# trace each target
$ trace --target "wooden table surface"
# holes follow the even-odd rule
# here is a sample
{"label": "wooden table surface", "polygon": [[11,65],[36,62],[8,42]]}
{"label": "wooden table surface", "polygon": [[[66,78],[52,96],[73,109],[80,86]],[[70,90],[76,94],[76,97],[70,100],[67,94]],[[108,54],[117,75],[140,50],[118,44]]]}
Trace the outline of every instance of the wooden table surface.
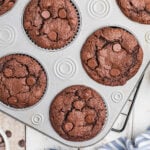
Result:
{"label": "wooden table surface", "polygon": [[[8,138],[10,146],[10,150],[48,150],[49,148],[53,148],[65,150],[73,150],[49,138],[34,130],[29,127],[28,127],[12,118],[0,112],[0,129],[1,127],[4,131],[9,130],[11,130],[12,134],[12,138]],[[149,67],[146,73],[139,92],[136,101],[126,128],[122,133],[116,133],[112,131],[100,142],[94,146],[82,149],[80,150],[93,150],[100,146],[100,145],[116,139],[117,138],[122,136],[126,136],[129,138],[133,138],[137,135],[145,130],[150,124],[150,73],[150,67]],[[21,147],[18,145],[18,141],[22,140],[20,139],[26,139],[26,149],[25,147]],[[119,126],[121,122],[117,123],[118,127]]]}

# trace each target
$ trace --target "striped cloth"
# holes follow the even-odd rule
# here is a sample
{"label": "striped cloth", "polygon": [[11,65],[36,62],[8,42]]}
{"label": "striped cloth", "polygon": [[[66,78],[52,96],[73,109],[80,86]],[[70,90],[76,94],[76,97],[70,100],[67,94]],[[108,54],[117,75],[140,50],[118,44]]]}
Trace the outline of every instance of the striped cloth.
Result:
{"label": "striped cloth", "polygon": [[98,150],[150,150],[150,128],[148,128],[148,130],[144,133],[136,137],[134,141],[132,141],[126,138],[120,138],[115,141],[112,141],[112,142],[105,145],[101,147],[95,149]]}

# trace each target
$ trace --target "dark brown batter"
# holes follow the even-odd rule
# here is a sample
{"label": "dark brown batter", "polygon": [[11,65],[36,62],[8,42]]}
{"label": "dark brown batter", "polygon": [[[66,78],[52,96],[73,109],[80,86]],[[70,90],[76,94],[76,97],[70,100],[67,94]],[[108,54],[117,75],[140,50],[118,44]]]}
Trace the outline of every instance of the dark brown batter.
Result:
{"label": "dark brown batter", "polygon": [[84,141],[90,139],[94,137],[101,131],[106,119],[106,111],[107,111],[104,103],[101,97],[97,92],[92,89],[91,88],[79,85],[75,85],[77,86],[72,86],[65,89],[57,95],[51,105],[50,110],[50,118],[52,125],[58,134],[63,138],[72,141]]}
{"label": "dark brown batter", "polygon": [[130,33],[123,29],[115,27],[107,27],[98,30],[91,35],[87,40],[84,45],[81,52],[81,57],[84,68],[91,78],[100,83],[105,85],[116,86],[123,85],[131,78],[136,74],[140,67],[142,63],[143,57],[143,52],[135,37]]}
{"label": "dark brown batter", "polygon": [[134,21],[144,24],[150,24],[150,0],[117,0],[118,4],[120,7],[123,13],[129,18]]}
{"label": "dark brown batter", "polygon": [[9,55],[0,59],[0,101],[7,105],[8,105],[15,108],[25,108],[31,106],[35,104],[40,100],[44,93],[46,88],[47,83],[46,80],[46,75],[43,69],[39,63],[34,59],[28,56],[24,55],[15,54],[13,55]]}
{"label": "dark brown batter", "polygon": [[78,17],[78,13],[75,7],[70,0],[31,0],[31,1],[26,8],[24,15],[24,27],[27,33],[33,42],[34,42],[39,46],[43,48],[52,49],[58,49],[63,47],[67,45],[75,36],[77,32],[79,24],[77,23],[79,22]]}
{"label": "dark brown batter", "polygon": [[14,5],[16,1],[17,0],[0,0],[0,15],[4,14],[5,13],[11,9]]}

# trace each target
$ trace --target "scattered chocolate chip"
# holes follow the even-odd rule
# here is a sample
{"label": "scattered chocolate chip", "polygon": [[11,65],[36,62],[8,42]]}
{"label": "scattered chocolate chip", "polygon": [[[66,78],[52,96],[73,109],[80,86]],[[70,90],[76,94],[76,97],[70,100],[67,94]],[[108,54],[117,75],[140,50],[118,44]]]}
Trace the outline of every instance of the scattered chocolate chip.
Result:
{"label": "scattered chocolate chip", "polygon": [[5,132],[7,137],[10,138],[12,136],[12,132],[10,130],[6,130],[6,132]]}
{"label": "scattered chocolate chip", "polygon": [[19,141],[18,144],[20,147],[25,147],[25,140],[23,139]]}
{"label": "scattered chocolate chip", "polygon": [[93,58],[88,61],[88,66],[93,69],[98,65],[96,60]]}
{"label": "scattered chocolate chip", "polygon": [[5,132],[8,138],[10,138],[12,136],[12,132],[10,130],[6,130],[6,132]]}

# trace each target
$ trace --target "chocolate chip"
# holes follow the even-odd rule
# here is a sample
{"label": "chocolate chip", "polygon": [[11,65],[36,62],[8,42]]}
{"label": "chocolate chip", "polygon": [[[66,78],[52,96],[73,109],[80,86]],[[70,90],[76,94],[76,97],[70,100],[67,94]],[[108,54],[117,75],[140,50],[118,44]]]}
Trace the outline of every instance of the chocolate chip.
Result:
{"label": "chocolate chip", "polygon": [[86,99],[90,99],[88,98],[92,97],[92,93],[90,89],[85,89],[82,94],[82,98]]}
{"label": "chocolate chip", "polygon": [[53,41],[56,41],[57,39],[57,33],[53,31],[51,31],[48,35],[49,39]]}
{"label": "chocolate chip", "polygon": [[88,61],[88,66],[93,69],[97,66],[97,63],[95,59],[93,58]]}
{"label": "chocolate chip", "polygon": [[95,119],[93,115],[88,115],[87,117],[86,115],[85,121],[89,124],[91,124],[95,122]]}
{"label": "chocolate chip", "polygon": [[14,74],[13,73],[12,69],[8,68],[5,68],[4,73],[4,74],[6,77],[10,77]]}
{"label": "chocolate chip", "polygon": [[73,124],[69,122],[67,123],[65,123],[64,128],[65,131],[68,132],[72,130],[73,126]]}
{"label": "chocolate chip", "polygon": [[121,73],[119,69],[111,69],[110,74],[115,77],[120,75],[120,73]]}
{"label": "chocolate chip", "polygon": [[67,17],[67,13],[65,9],[60,9],[58,15],[59,13],[59,17],[63,19]]}
{"label": "chocolate chip", "polygon": [[8,138],[10,138],[12,136],[12,132],[10,130],[6,130],[6,132],[5,132]]}
{"label": "chocolate chip", "polygon": [[149,13],[150,12],[150,3],[146,5],[146,9]]}
{"label": "chocolate chip", "polygon": [[36,79],[32,76],[29,76],[27,79],[27,84],[30,86],[34,85],[36,83]]}
{"label": "chocolate chip", "polygon": [[18,144],[20,147],[25,147],[25,139],[24,141],[23,139],[19,141]]}
{"label": "chocolate chip", "polygon": [[85,104],[85,102],[81,101],[75,101],[73,105],[77,110],[81,110],[84,106]]}
{"label": "chocolate chip", "polygon": [[41,16],[45,19],[46,19],[50,18],[50,12],[46,10],[44,10],[41,14]]}
{"label": "chocolate chip", "polygon": [[114,52],[120,52],[122,48],[120,44],[114,44],[113,47]]}

